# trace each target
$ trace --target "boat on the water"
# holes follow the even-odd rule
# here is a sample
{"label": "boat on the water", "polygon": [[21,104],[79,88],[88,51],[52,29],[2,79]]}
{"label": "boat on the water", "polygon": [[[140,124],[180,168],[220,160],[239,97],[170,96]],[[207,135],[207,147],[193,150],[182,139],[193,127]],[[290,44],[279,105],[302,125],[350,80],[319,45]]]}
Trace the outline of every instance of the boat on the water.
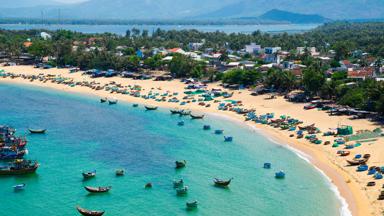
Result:
{"label": "boat on the water", "polygon": [[171,114],[180,114],[182,110],[176,109],[172,109],[170,110]]}
{"label": "boat on the water", "polygon": [[39,165],[37,161],[27,160],[22,159],[18,159],[13,162],[12,162],[7,166],[0,167],[0,175],[21,175],[35,173]]}
{"label": "boat on the water", "polygon": [[223,180],[215,178],[214,181],[215,186],[220,187],[228,187],[231,182],[233,179],[234,178],[232,178],[228,180]]}
{"label": "boat on the water", "polygon": [[156,110],[159,108],[157,106],[145,105],[146,110]]}
{"label": "boat on the water", "polygon": [[223,134],[223,131],[225,130],[215,130],[215,134],[220,135],[218,134]]}
{"label": "boat on the water", "polygon": [[191,114],[191,111],[189,110],[181,110],[179,114],[182,116],[186,116]]}
{"label": "boat on the water", "polygon": [[95,193],[102,193],[107,192],[112,188],[111,186],[103,187],[94,187],[86,186],[84,187],[88,192]]}
{"label": "boat on the water", "polygon": [[270,169],[271,167],[271,163],[264,163],[264,164],[263,168],[266,169]]}
{"label": "boat on the water", "polygon": [[0,148],[0,160],[4,160],[19,159],[23,158],[24,156],[27,152],[27,150],[18,150],[17,148],[9,147],[4,147]]}
{"label": "boat on the water", "polygon": [[185,124],[185,122],[184,121],[180,121],[176,124],[179,126],[184,126]]}
{"label": "boat on the water", "polygon": [[89,172],[83,172],[82,174],[85,179],[90,178],[92,178],[96,176],[96,170]]}
{"label": "boat on the water", "polygon": [[149,182],[145,184],[145,188],[148,189],[152,188],[153,186],[151,182]]}
{"label": "boat on the water", "polygon": [[176,188],[182,187],[184,184],[184,183],[183,179],[178,179],[180,180],[174,180],[173,183],[173,187]]}
{"label": "boat on the water", "polygon": [[100,101],[102,103],[104,103],[108,101],[109,100],[105,97],[103,98],[101,98]]}
{"label": "boat on the water", "polygon": [[224,141],[227,142],[232,142],[233,141],[233,137],[231,136],[224,136]]}
{"label": "boat on the water", "polygon": [[138,107],[140,105],[136,104],[131,105],[134,107]]}
{"label": "boat on the water", "polygon": [[190,115],[192,119],[203,119],[204,118],[204,114],[193,114],[191,113]]}
{"label": "boat on the water", "polygon": [[203,128],[203,130],[210,130],[211,128],[211,126],[209,125],[204,125]]}
{"label": "boat on the water", "polygon": [[275,178],[280,179],[286,178],[285,177],[285,172],[281,170],[281,171],[275,173]]}
{"label": "boat on the water", "polygon": [[197,208],[198,204],[198,201],[196,200],[190,202],[186,202],[186,207],[189,209],[193,209]]}
{"label": "boat on the water", "polygon": [[88,216],[102,216],[105,212],[106,211],[101,211],[89,210],[82,208],[79,206],[76,207],[76,208],[81,215]]}
{"label": "boat on the water", "polygon": [[123,169],[119,169],[115,171],[116,176],[123,176],[125,174],[125,170]]}
{"label": "boat on the water", "polygon": [[183,160],[179,161],[175,161],[176,167],[177,169],[185,167],[187,162],[185,161],[187,160]]}
{"label": "boat on the water", "polygon": [[116,99],[110,99],[112,100],[108,100],[109,104],[109,105],[113,105],[118,103],[118,100]]}
{"label": "boat on the water", "polygon": [[183,186],[185,187],[177,188],[176,187],[176,191],[177,195],[184,195],[188,193],[188,186]]}
{"label": "boat on the water", "polygon": [[44,134],[46,131],[46,129],[32,129],[30,128],[28,129],[30,133],[35,134]]}
{"label": "boat on the water", "polygon": [[15,185],[13,186],[14,190],[21,190],[25,189],[26,184],[24,183],[22,184]]}

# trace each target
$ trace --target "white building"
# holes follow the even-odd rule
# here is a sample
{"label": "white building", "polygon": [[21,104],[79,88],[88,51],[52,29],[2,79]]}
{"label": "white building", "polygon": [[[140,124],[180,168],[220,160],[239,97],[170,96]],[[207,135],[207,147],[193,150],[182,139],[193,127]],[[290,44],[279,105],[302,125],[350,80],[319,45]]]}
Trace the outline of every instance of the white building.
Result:
{"label": "white building", "polygon": [[259,53],[261,49],[261,45],[257,45],[256,43],[251,43],[250,45],[246,45],[245,48],[245,52],[251,54],[257,54]]}

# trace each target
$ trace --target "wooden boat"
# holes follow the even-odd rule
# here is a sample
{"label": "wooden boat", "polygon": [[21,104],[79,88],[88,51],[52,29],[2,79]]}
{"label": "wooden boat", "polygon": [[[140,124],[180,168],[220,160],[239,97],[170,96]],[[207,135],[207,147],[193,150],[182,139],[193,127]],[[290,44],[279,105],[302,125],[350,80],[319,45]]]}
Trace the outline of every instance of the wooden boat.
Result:
{"label": "wooden boat", "polygon": [[341,151],[340,154],[340,156],[346,156],[350,155],[350,151]]}
{"label": "wooden boat", "polygon": [[156,110],[159,108],[157,106],[153,106],[147,105],[145,106],[146,110]]}
{"label": "wooden boat", "polygon": [[76,207],[79,213],[85,216],[101,216],[106,212],[104,211],[99,211],[89,210],[82,208],[78,206]]}
{"label": "wooden boat", "polygon": [[264,164],[263,168],[266,169],[270,169],[271,167],[271,163],[264,163]]}
{"label": "wooden boat", "polygon": [[170,110],[171,114],[180,114],[182,110],[176,109],[172,109]]}
{"label": "wooden boat", "polygon": [[285,178],[285,174],[284,171],[280,171],[275,173],[275,178],[280,179],[281,179]]}
{"label": "wooden boat", "polygon": [[368,158],[357,159],[349,160],[345,160],[347,161],[349,165],[354,166],[356,166],[364,164],[369,160],[369,156]]}
{"label": "wooden boat", "polygon": [[119,169],[115,171],[116,176],[123,176],[125,174],[125,170],[123,169]]}
{"label": "wooden boat", "polygon": [[198,202],[196,199],[195,201],[187,202],[186,203],[186,207],[189,209],[193,209],[197,208],[198,204]]}
{"label": "wooden boat", "polygon": [[222,180],[215,178],[214,181],[215,186],[222,187],[228,187],[231,182],[233,179],[234,178],[232,178],[228,180]]}
{"label": "wooden boat", "polygon": [[114,100],[108,100],[109,104],[109,105],[113,105],[118,103],[118,100],[116,99],[112,99]]}
{"label": "wooden boat", "polygon": [[96,176],[96,170],[95,170],[91,172],[84,172],[82,173],[83,177],[87,179],[88,178],[92,178]]}
{"label": "wooden boat", "polygon": [[8,165],[9,166],[0,167],[0,175],[23,175],[28,174],[35,173],[39,165],[37,161],[26,160],[20,159],[18,159]]}
{"label": "wooden boat", "polygon": [[152,183],[149,182],[145,184],[145,188],[148,189],[153,187]]}
{"label": "wooden boat", "polygon": [[111,186],[103,187],[94,187],[86,186],[84,187],[88,192],[95,193],[102,193],[107,192],[112,188]]}
{"label": "wooden boat", "polygon": [[369,183],[368,181],[367,186],[371,187],[376,185],[376,182],[372,181],[370,182]]}
{"label": "wooden boat", "polygon": [[193,114],[191,113],[190,115],[192,119],[203,119],[204,118],[204,114]]}
{"label": "wooden boat", "polygon": [[23,190],[25,188],[26,184],[24,183],[22,184],[20,184],[13,186],[14,190]]}
{"label": "wooden boat", "polygon": [[30,133],[35,134],[44,134],[46,131],[46,129],[28,129]]}
{"label": "wooden boat", "polygon": [[177,195],[184,195],[188,193],[188,186],[185,186],[181,188],[176,188],[176,191]]}
{"label": "wooden boat", "polygon": [[233,141],[233,137],[231,136],[224,136],[224,141],[227,142],[232,142]]}
{"label": "wooden boat", "polygon": [[185,167],[187,162],[185,161],[187,160],[184,160],[180,161],[175,161],[176,167],[177,169],[182,168],[184,168]]}
{"label": "wooden boat", "polygon": [[204,125],[203,128],[205,130],[210,130],[211,128],[211,126],[209,125]]}
{"label": "wooden boat", "polygon": [[106,98],[101,98],[100,101],[102,103],[104,103],[108,101],[108,99]]}
{"label": "wooden boat", "polygon": [[223,134],[223,131],[225,130],[215,130],[215,134],[219,134],[217,135],[222,134]]}
{"label": "wooden boat", "polygon": [[178,179],[180,180],[174,180],[173,183],[173,187],[176,188],[182,187],[184,183],[183,179]]}

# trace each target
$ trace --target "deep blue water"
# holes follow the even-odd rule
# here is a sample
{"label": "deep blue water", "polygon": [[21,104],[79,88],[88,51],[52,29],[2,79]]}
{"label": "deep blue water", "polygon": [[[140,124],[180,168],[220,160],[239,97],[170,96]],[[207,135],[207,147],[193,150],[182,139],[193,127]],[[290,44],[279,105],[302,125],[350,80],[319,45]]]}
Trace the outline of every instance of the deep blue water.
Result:
{"label": "deep blue water", "polygon": [[[134,109],[131,104],[120,103],[115,106],[100,104],[98,98],[84,96],[22,86],[0,84],[0,124],[6,124],[15,127],[20,135],[26,135],[28,139],[29,158],[38,160],[41,165],[36,175],[21,177],[0,177],[0,210],[0,216],[36,215],[42,216],[55,215],[78,215],[74,206],[79,205],[91,209],[105,210],[107,216],[148,215],[270,215],[304,216],[339,215],[340,204],[324,177],[309,164],[287,149],[270,141],[259,133],[250,128],[211,115],[203,120],[192,120],[185,118],[185,127],[176,126],[181,117],[170,115],[169,110],[145,111],[142,106]],[[172,186],[172,180],[182,177],[191,190],[186,197],[178,197]],[[209,124],[215,129],[225,129],[225,134],[234,136],[234,143],[225,143],[222,136],[214,135],[212,131],[202,131],[203,124]],[[101,195],[90,195],[82,188],[87,185],[92,186],[112,186],[110,193]],[[221,189],[213,186],[212,181],[214,177],[234,179],[229,189]],[[30,127],[41,127],[49,129],[46,135],[30,135],[25,132]],[[97,169],[97,177],[88,181],[83,181],[81,171]],[[200,202],[199,208],[195,211],[186,211],[184,202],[196,199]],[[188,160],[187,168],[181,170],[174,170],[174,160]],[[274,179],[274,172],[282,169],[288,174],[285,180]],[[14,193],[12,186],[19,183],[27,183],[25,191]],[[114,170],[123,167],[127,173],[122,177],[115,177]],[[272,170],[262,169],[263,162],[272,162]],[[152,190],[145,190],[143,186],[147,182],[155,184]]]}

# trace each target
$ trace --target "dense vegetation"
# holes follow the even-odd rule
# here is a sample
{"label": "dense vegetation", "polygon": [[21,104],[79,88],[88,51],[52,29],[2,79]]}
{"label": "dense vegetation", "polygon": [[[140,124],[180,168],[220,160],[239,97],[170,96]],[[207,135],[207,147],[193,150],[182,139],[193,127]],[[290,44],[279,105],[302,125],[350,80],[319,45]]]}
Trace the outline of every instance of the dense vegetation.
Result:
{"label": "dense vegetation", "polygon": [[[324,73],[327,69],[340,66],[339,60],[347,59],[362,66],[373,64],[371,59],[352,57],[352,51],[361,50],[370,54],[376,71],[382,66],[382,57],[384,57],[384,23],[349,23],[348,22],[326,24],[309,32],[298,34],[270,34],[257,31],[250,34],[226,34],[222,32],[200,32],[195,30],[173,31],[164,31],[159,29],[151,33],[135,29],[127,30],[125,37],[109,33],[93,35],[79,33],[62,30],[54,32],[49,32],[53,38],[49,40],[43,40],[40,36],[40,30],[20,31],[0,31],[0,50],[11,56],[17,56],[27,52],[41,59],[46,56],[52,56],[50,63],[58,66],[71,65],[86,69],[94,68],[139,71],[147,69],[167,69],[176,77],[191,77],[204,78],[210,80],[221,80],[226,83],[250,86],[262,85],[274,91],[285,92],[296,89],[301,89],[310,97],[318,96],[328,99],[333,99],[341,104],[366,110],[384,113],[384,83],[371,79],[350,83],[355,80],[348,79],[345,71],[341,71],[330,74]],[[259,66],[262,60],[250,55],[240,55],[238,51],[251,42],[256,42],[263,47],[274,46],[279,46],[290,52],[287,60],[299,60],[306,66],[301,77],[294,76],[290,71],[273,68],[264,74],[256,69],[234,69],[223,74],[216,71],[204,61],[195,61],[184,55],[176,54],[170,62],[162,61],[163,56],[152,53],[154,47],[172,48],[179,47],[189,51],[188,43],[206,41],[199,51],[204,51],[207,47],[213,52],[222,52],[221,61],[228,61],[228,54],[238,55],[244,60],[251,60]],[[298,56],[295,48],[301,46],[316,47],[322,53],[327,53],[331,49],[335,51],[334,59],[328,63],[323,63],[307,54]],[[28,38],[33,43],[29,48],[22,45]],[[144,57],[137,55],[136,50],[142,50]],[[90,38],[95,38],[91,42]]]}

